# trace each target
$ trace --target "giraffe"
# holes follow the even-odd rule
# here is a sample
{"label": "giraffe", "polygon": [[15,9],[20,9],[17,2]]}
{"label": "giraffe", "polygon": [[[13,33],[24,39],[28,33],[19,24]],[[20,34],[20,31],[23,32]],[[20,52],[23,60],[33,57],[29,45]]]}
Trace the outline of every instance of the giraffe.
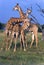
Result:
{"label": "giraffe", "polygon": [[[7,46],[7,45],[10,40],[10,36],[12,31],[13,26],[14,25],[10,24],[5,25],[8,27],[4,32],[5,38],[4,37],[4,42],[7,42],[6,43],[6,48]],[[3,50],[4,44],[3,42],[2,48],[1,46],[1,50]],[[6,33],[6,34],[5,35],[5,33]],[[7,51],[7,48],[6,49]]]}
{"label": "giraffe", "polygon": [[[16,50],[16,45],[18,37],[19,32],[20,34],[20,42],[22,39],[24,50],[25,51],[26,51],[25,44],[25,37],[24,30],[27,29],[30,24],[29,21],[29,19],[25,19],[22,26],[21,26],[18,24],[14,25],[13,30],[12,28],[12,32],[10,44],[8,49],[10,49],[11,44],[14,39],[15,44],[14,51],[15,53]],[[16,35],[16,38],[14,38],[14,35]],[[21,46],[22,48],[22,43]]]}
{"label": "giraffe", "polygon": [[[21,18],[26,19],[24,18],[28,18],[28,13],[29,15],[32,11],[29,9],[27,9],[26,14],[24,14],[21,8],[18,3],[17,3],[15,7],[13,7],[13,10],[15,10],[19,11],[20,17]],[[26,43],[26,48],[27,46],[27,41]],[[24,37],[26,38],[26,36]],[[30,19],[31,21],[31,18]],[[26,40],[27,40],[28,39],[26,39]]]}
{"label": "giraffe", "polygon": [[[10,27],[11,29],[11,24],[15,22],[15,23],[18,22],[19,24],[19,20],[21,22],[22,21],[23,23],[23,18],[27,18],[24,16],[24,14],[21,8],[17,7],[19,8],[20,16],[21,14],[20,18],[13,18],[15,17],[10,18],[10,19],[7,24],[6,27],[6,33],[10,32],[9,33],[11,32]],[[18,5],[17,3],[16,8]],[[32,10],[28,11],[31,12],[31,11]],[[20,10],[21,10],[21,11],[20,12]],[[27,16],[27,15],[26,14],[26,16]],[[30,19],[31,19],[31,18],[30,17]],[[24,32],[23,31],[23,33],[24,33]],[[27,47],[27,44],[26,45]]]}
{"label": "giraffe", "polygon": [[[19,22],[17,23],[25,21],[24,20],[24,18],[26,18],[28,13],[27,12],[26,17],[24,14],[22,10],[18,4],[17,2],[17,6],[16,4],[15,8],[12,9],[18,9],[20,14],[20,18],[13,18],[15,17],[10,18],[10,19],[7,23],[5,33],[6,31],[6,35],[9,31],[8,30],[10,27],[12,23],[14,23]],[[29,11],[30,14],[31,12],[31,10],[27,10]],[[31,18],[30,17],[30,19],[31,19]]]}
{"label": "giraffe", "polygon": [[[36,48],[38,45],[38,25],[33,23],[31,23],[31,26],[29,26],[28,30],[32,32],[32,39],[30,47],[31,48],[34,41],[35,39],[36,41]],[[30,9],[28,9],[27,11],[27,15],[26,13],[27,17],[28,17]]]}
{"label": "giraffe", "polygon": [[31,23],[31,26],[27,29],[32,32],[32,40],[30,45],[30,49],[31,48],[34,41],[35,39],[36,41],[36,49],[38,46],[38,26],[35,24]]}
{"label": "giraffe", "polygon": [[[9,18],[11,19],[7,22],[6,27],[5,34],[6,32],[7,42],[9,38],[7,37],[10,36],[11,31],[13,27],[13,24],[16,23],[23,22],[25,20],[22,18],[17,18],[11,17],[13,18]],[[31,21],[31,18],[30,19]],[[8,36],[8,34],[9,34],[9,35]],[[7,46],[7,45],[6,44],[6,46]]]}
{"label": "giraffe", "polygon": [[13,23],[13,21],[15,22],[19,21],[17,22],[24,20],[20,18],[21,19],[17,18],[13,18],[9,20],[11,21],[9,22]]}
{"label": "giraffe", "polygon": [[[31,27],[29,27],[29,30],[33,32],[32,35],[32,41],[30,47],[31,48],[34,41],[34,37],[35,35],[36,43],[36,48],[38,44],[38,26],[35,24],[31,24]],[[20,6],[19,5],[18,3],[13,9],[19,11],[21,19],[23,16],[23,18],[27,18],[29,13],[33,12],[32,11],[28,9],[26,15],[24,14]]]}

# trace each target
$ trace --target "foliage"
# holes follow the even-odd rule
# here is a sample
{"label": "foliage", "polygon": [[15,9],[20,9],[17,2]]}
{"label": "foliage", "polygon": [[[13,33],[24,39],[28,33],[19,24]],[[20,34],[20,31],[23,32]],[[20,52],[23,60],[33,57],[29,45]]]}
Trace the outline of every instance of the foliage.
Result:
{"label": "foliage", "polygon": [[44,29],[44,23],[42,26],[42,29]]}
{"label": "foliage", "polygon": [[0,22],[0,30],[3,30],[5,26],[5,24]]}
{"label": "foliage", "polygon": [[[38,31],[41,32],[43,31],[41,30],[39,26]],[[42,29],[44,29],[44,23],[42,26],[41,24]]]}

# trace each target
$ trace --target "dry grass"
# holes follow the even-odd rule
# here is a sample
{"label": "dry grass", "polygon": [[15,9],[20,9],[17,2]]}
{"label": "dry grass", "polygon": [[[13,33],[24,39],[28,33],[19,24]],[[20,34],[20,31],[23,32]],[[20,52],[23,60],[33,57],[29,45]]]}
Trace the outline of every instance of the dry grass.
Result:
{"label": "dry grass", "polygon": [[[31,35],[31,33],[27,34],[26,33],[28,43],[28,47],[26,52],[22,51],[24,50],[21,51],[19,47],[18,47],[16,52],[14,53],[12,48],[10,51],[6,51],[4,50],[2,51],[0,50],[0,65],[44,65],[44,41],[41,40],[42,35],[41,37],[42,33],[38,33],[39,43],[38,44],[38,48],[35,47],[35,45],[32,45],[34,46],[30,49]],[[5,37],[3,32],[0,32],[0,49],[3,44],[3,42],[5,45],[5,42],[4,42],[3,41],[4,37]],[[16,43],[19,44],[19,41]],[[33,43],[35,44],[35,42]]]}

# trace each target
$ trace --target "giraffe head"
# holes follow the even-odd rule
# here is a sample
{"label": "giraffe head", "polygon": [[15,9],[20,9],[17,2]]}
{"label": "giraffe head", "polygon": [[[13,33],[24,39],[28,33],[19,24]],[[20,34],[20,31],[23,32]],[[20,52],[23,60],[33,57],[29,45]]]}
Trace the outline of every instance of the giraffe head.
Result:
{"label": "giraffe head", "polygon": [[17,3],[15,7],[14,6],[13,10],[19,10],[20,8],[19,4]]}
{"label": "giraffe head", "polygon": [[30,26],[30,22],[28,21],[31,21],[27,18],[28,19],[24,19],[23,26],[24,29],[26,29]]}
{"label": "giraffe head", "polygon": [[27,8],[27,13],[29,14],[33,11]]}

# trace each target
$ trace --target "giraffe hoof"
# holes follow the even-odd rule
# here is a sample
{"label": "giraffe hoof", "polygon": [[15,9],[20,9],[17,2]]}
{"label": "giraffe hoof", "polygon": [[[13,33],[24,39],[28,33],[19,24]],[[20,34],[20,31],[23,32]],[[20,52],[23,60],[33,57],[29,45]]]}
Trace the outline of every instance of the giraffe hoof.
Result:
{"label": "giraffe hoof", "polygon": [[6,47],[6,52],[8,50]]}
{"label": "giraffe hoof", "polygon": [[31,46],[30,47],[31,49]]}
{"label": "giraffe hoof", "polygon": [[38,48],[38,46],[35,47]]}
{"label": "giraffe hoof", "polygon": [[23,50],[26,51],[26,49]]}
{"label": "giraffe hoof", "polygon": [[10,48],[7,49],[10,50]]}
{"label": "giraffe hoof", "polygon": [[0,49],[3,50],[3,48]]}
{"label": "giraffe hoof", "polygon": [[22,48],[19,49],[22,50]]}
{"label": "giraffe hoof", "polygon": [[30,44],[30,49],[32,47]]}
{"label": "giraffe hoof", "polygon": [[16,49],[14,49],[14,52],[16,52]]}
{"label": "giraffe hoof", "polygon": [[26,44],[26,49],[28,47]]}

